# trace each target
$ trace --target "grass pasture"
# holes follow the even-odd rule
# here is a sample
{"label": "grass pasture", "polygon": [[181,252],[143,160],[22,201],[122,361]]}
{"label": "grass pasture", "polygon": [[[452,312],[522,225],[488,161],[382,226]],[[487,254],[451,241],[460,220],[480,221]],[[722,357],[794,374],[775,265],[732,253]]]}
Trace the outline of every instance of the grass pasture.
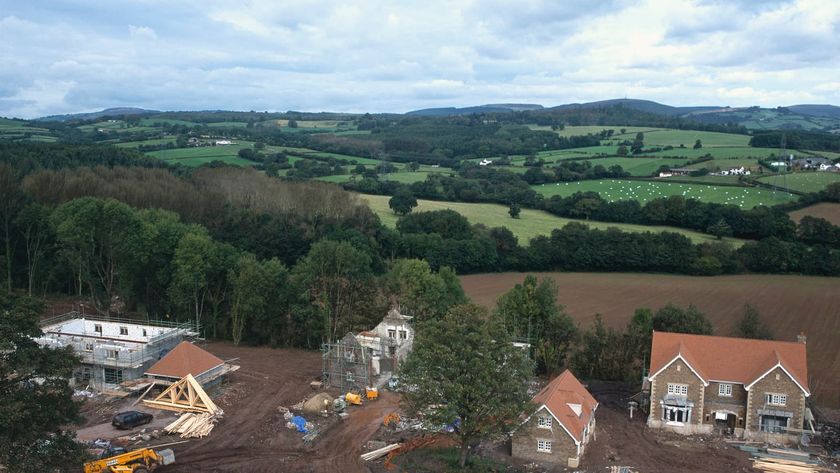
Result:
{"label": "grass pasture", "polygon": [[[613,273],[537,273],[538,277],[552,277],[559,287],[558,301],[575,320],[585,326],[592,322],[596,314],[601,314],[606,325],[623,331],[636,308],[649,308],[655,311],[669,302],[684,307],[692,303],[708,316],[718,335],[730,335],[743,313],[743,306],[747,303],[754,306],[779,340],[795,341],[796,335],[803,331],[807,336],[809,375],[814,398],[818,405],[840,407],[840,351],[836,349],[840,331],[840,278],[779,275],[743,275],[704,277],[672,275]],[[499,273],[461,276],[460,280],[467,296],[480,305],[493,307],[497,298],[525,279],[524,273]]]}
{"label": "grass pasture", "polygon": [[607,168],[614,165],[618,165],[635,177],[649,176],[655,173],[659,167],[663,166],[676,167],[680,167],[686,164],[687,160],[683,159],[649,158],[641,157],[625,158],[627,157],[612,157],[608,158],[600,158],[587,160],[592,166],[601,165]]}
{"label": "grass pasture", "polygon": [[[666,227],[613,223],[562,218],[540,210],[522,209],[519,220],[511,218],[508,213],[508,207],[499,204],[450,202],[423,200],[418,199],[418,206],[413,211],[428,211],[448,209],[454,210],[468,219],[471,224],[482,224],[488,227],[506,227],[511,230],[523,246],[527,245],[532,238],[539,235],[549,235],[551,231],[572,222],[584,223],[592,228],[604,230],[612,226],[633,233],[669,231],[682,234],[690,238],[695,243],[708,242],[716,239],[711,235],[673,227]],[[398,217],[388,206],[389,196],[363,195],[361,200],[366,200],[371,208],[380,218],[385,225],[395,228]],[[736,246],[743,244],[743,240],[729,238],[725,240]]]}
{"label": "grass pasture", "polygon": [[663,180],[649,181],[641,180],[604,179],[600,180],[581,181],[565,183],[547,184],[531,186],[538,192],[547,197],[558,195],[566,197],[578,192],[597,192],[607,201],[628,200],[637,200],[642,204],[655,198],[680,195],[706,202],[737,205],[745,209],[761,205],[770,206],[796,199],[786,193],[775,193],[771,190],[760,188],[738,187],[680,183]]}
{"label": "grass pasture", "polygon": [[[692,148],[696,140],[700,138],[703,148],[712,147],[747,147],[750,139],[749,135],[689,130],[665,129],[657,129],[644,133],[644,143],[645,147],[656,146],[671,146],[678,147],[682,144],[687,148]],[[624,135],[620,135],[619,139],[628,139],[632,141],[635,137],[635,132]]]}
{"label": "grass pasture", "polygon": [[834,172],[797,172],[784,175],[777,175],[762,177],[758,179],[760,182],[785,187],[789,190],[807,193],[818,192],[822,190],[830,184],[840,182],[840,173]]}
{"label": "grass pasture", "polygon": [[245,141],[225,146],[212,146],[170,149],[148,152],[147,155],[166,161],[172,164],[182,164],[186,166],[197,166],[217,160],[232,164],[247,166],[253,165],[253,162],[238,157],[238,153],[240,149],[253,147],[253,143]]}

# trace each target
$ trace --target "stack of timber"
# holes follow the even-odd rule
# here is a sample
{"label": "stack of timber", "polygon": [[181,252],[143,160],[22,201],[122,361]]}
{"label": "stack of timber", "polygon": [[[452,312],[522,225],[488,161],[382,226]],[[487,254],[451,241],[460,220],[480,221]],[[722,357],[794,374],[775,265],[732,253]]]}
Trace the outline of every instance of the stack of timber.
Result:
{"label": "stack of timber", "polygon": [[375,460],[381,457],[402,446],[402,443],[395,443],[379,449],[374,450],[370,452],[360,455],[360,458],[364,461],[370,461]]}
{"label": "stack of timber", "polygon": [[176,433],[180,434],[181,438],[200,438],[209,435],[215,425],[217,419],[214,414],[206,413],[183,413],[180,417],[170,424],[165,427],[164,431],[171,434]]}
{"label": "stack of timber", "polygon": [[769,473],[814,473],[832,470],[821,467],[817,461],[811,459],[808,453],[795,450],[767,448],[766,453],[758,452],[753,453],[754,458],[752,458],[754,468]]}

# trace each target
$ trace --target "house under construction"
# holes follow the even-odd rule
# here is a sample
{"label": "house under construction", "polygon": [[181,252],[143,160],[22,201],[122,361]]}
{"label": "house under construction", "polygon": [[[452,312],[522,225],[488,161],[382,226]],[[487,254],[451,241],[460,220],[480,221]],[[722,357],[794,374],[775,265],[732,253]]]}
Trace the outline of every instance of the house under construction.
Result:
{"label": "house under construction", "polygon": [[177,323],[162,321],[141,321],[93,316],[71,312],[63,315],[44,320],[42,324],[43,335],[36,340],[40,345],[54,348],[71,347],[82,363],[74,370],[71,384],[81,388],[89,387],[101,391],[114,389],[124,382],[143,377],[145,371],[185,338],[199,335],[193,323]]}
{"label": "house under construction", "polygon": [[362,391],[365,387],[378,385],[380,381],[385,380],[398,370],[399,362],[405,358],[410,351],[413,344],[414,332],[409,322],[413,317],[403,315],[396,309],[391,309],[381,323],[372,330],[361,332],[357,334],[349,333],[343,338],[335,343],[327,343],[322,346],[323,356],[323,372],[322,381],[325,386],[335,387],[343,391]]}

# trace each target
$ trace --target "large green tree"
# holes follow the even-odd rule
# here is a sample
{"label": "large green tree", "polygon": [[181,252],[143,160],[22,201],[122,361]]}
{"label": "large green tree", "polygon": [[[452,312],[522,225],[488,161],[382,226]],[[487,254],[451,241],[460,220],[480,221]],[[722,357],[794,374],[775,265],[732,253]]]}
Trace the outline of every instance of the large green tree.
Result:
{"label": "large green tree", "polygon": [[436,273],[432,271],[427,261],[416,259],[400,259],[395,262],[385,277],[386,286],[390,294],[400,305],[406,314],[414,316],[416,322],[441,318],[451,306],[466,302],[466,298],[456,276],[453,283],[450,275],[454,276],[454,272],[449,268],[445,267]]}
{"label": "large green tree", "polygon": [[397,215],[405,215],[411,212],[412,209],[418,205],[417,201],[410,189],[406,187],[400,187],[394,194],[389,201],[389,206]]}
{"label": "large green tree", "polygon": [[773,333],[762,320],[757,310],[749,304],[745,304],[742,317],[737,324],[733,333],[736,337],[756,339],[773,339]]}
{"label": "large green tree", "polygon": [[80,471],[84,453],[73,432],[65,430],[65,426],[80,421],[79,406],[72,398],[72,391],[67,381],[77,361],[70,349],[54,349],[42,347],[33,340],[42,334],[37,322],[42,306],[31,299],[13,296],[0,290],[0,464],[9,472],[73,472]]}
{"label": "large green tree", "polygon": [[550,374],[558,372],[565,366],[569,351],[577,336],[577,329],[572,319],[556,301],[558,289],[553,279],[547,277],[539,281],[534,275],[527,275],[525,280],[500,297],[497,303],[496,312],[504,322],[508,331],[514,339],[524,341],[531,344],[540,371]]}
{"label": "large green tree", "polygon": [[19,230],[26,255],[27,267],[27,285],[28,295],[32,296],[33,289],[39,276],[43,273],[41,266],[42,261],[47,253],[51,251],[54,245],[54,233],[50,221],[51,210],[41,204],[30,204],[24,208],[17,217],[16,224]]}
{"label": "large green tree", "polygon": [[308,254],[294,267],[292,282],[299,291],[298,296],[314,311],[311,316],[325,321],[322,339],[335,340],[340,335],[356,327],[367,327],[374,320],[381,319],[382,315],[368,311],[370,302],[377,298],[370,256],[349,243],[330,240],[322,240],[312,246]]}
{"label": "large green tree", "polygon": [[2,226],[2,236],[5,250],[3,259],[5,268],[5,274],[6,290],[11,292],[12,284],[13,248],[12,232],[13,224],[15,217],[23,205],[25,197],[20,188],[20,184],[13,168],[5,163],[0,163],[0,226]]}
{"label": "large green tree", "polygon": [[[286,268],[276,259],[259,262],[252,254],[244,254],[240,259],[229,277],[232,282],[231,331],[234,344],[238,345],[241,341],[247,326],[251,320],[262,321],[269,320],[278,308],[275,303],[287,274]],[[262,325],[261,330],[269,331],[270,327]]]}
{"label": "large green tree", "polygon": [[139,217],[135,210],[125,204],[113,199],[101,199],[86,197],[73,200],[60,206],[53,212],[52,217],[61,251],[69,264],[76,269],[80,296],[83,286],[87,286],[97,309],[103,313],[110,313],[111,304],[123,281],[121,281],[123,265],[147,258],[150,248],[142,243],[148,236],[149,229]]}
{"label": "large green tree", "polygon": [[440,321],[428,321],[419,329],[412,352],[401,367],[401,379],[408,388],[403,398],[409,411],[422,414],[427,422],[433,425],[451,424],[457,420],[458,426],[456,432],[461,444],[459,464],[464,467],[468,459],[469,451],[484,439],[492,438],[508,430],[521,413],[525,411],[529,400],[527,386],[532,374],[532,365],[525,351],[514,347],[501,319],[487,314],[486,310],[476,305],[468,304],[453,307]]}
{"label": "large green tree", "polygon": [[693,334],[710,335],[713,333],[713,328],[711,323],[702,312],[700,312],[694,305],[689,305],[687,309],[683,309],[670,303],[656,311],[652,319],[652,325],[654,330],[661,331]]}

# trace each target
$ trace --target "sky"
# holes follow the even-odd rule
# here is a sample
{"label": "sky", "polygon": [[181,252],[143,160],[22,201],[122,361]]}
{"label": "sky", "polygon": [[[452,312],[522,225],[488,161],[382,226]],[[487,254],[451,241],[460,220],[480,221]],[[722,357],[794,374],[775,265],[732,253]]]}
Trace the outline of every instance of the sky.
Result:
{"label": "sky", "polygon": [[64,1],[0,0],[0,116],[27,118],[127,106],[161,110],[209,110],[403,112],[423,108],[501,103],[537,103],[546,106],[626,97],[653,100],[672,105],[779,106],[807,103],[840,104],[840,0],[658,0],[636,1],[610,0],[401,0],[397,1],[175,0],[70,0]]}

